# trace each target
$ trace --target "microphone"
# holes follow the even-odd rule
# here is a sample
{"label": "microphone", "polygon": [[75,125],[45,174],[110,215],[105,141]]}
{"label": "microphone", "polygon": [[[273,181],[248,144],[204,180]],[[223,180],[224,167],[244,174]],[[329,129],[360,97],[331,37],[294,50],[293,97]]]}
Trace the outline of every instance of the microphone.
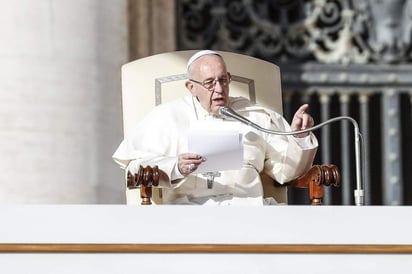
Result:
{"label": "microphone", "polygon": [[360,140],[362,137],[360,133],[358,123],[352,117],[346,116],[340,116],[332,118],[312,127],[305,129],[294,131],[287,132],[281,131],[277,131],[264,128],[244,117],[240,115],[232,109],[224,106],[219,109],[219,114],[223,116],[231,118],[241,122],[258,130],[266,133],[278,135],[295,135],[310,132],[318,129],[328,124],[338,121],[348,120],[353,124],[354,128],[355,143],[356,177],[356,188],[354,194],[355,204],[359,206],[364,205],[364,191],[362,188],[362,180],[361,161],[360,144]]}

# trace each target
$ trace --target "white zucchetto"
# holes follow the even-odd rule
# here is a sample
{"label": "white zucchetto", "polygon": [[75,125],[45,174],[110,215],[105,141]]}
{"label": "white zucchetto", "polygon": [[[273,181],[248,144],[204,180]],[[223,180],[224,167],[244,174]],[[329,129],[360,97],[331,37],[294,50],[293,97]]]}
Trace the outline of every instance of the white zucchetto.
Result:
{"label": "white zucchetto", "polygon": [[210,50],[203,50],[196,52],[189,60],[187,64],[187,70],[188,70],[190,66],[194,61],[203,56],[208,55],[216,55],[221,56],[218,52]]}

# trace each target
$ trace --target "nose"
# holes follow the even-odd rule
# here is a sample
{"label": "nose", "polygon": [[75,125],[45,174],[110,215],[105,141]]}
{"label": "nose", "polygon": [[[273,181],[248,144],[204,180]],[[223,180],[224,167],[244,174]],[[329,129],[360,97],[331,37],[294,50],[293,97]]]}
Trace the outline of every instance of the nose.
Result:
{"label": "nose", "polygon": [[221,81],[217,80],[215,80],[215,83],[214,92],[220,93],[220,94],[224,93],[224,86]]}

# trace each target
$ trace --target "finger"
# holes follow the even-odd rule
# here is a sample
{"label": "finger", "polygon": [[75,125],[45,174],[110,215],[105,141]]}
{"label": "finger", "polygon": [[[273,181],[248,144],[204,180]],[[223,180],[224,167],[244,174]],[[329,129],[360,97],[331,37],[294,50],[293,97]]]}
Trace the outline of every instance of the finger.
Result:
{"label": "finger", "polygon": [[186,175],[190,174],[192,172],[197,169],[198,165],[199,165],[203,162],[206,161],[206,158],[201,156],[201,155],[193,153],[183,153],[178,156],[178,168],[181,174]]}
{"label": "finger", "polygon": [[197,160],[202,159],[202,156],[198,154],[192,153],[186,153],[185,155],[184,153],[184,158],[187,160]]}
{"label": "finger", "polygon": [[297,123],[301,123],[304,121],[302,120],[304,115],[307,108],[306,109],[305,105],[302,105],[295,113],[293,118],[293,122]]}
{"label": "finger", "polygon": [[192,164],[189,165],[189,170],[192,172],[196,170],[197,169],[197,165],[192,163]]}
{"label": "finger", "polygon": [[181,161],[178,165],[180,173],[186,175],[191,173],[196,170],[198,166],[201,163],[197,163],[192,161],[184,160],[185,161]]}
{"label": "finger", "polygon": [[181,168],[181,172],[183,175],[187,175],[191,173],[192,169],[192,168],[191,164],[183,164]]}
{"label": "finger", "polygon": [[314,125],[314,121],[313,117],[309,115],[308,126],[309,127],[313,127]]}
{"label": "finger", "polygon": [[179,164],[184,164],[182,165],[189,164],[193,159],[197,159],[198,158],[192,156],[196,154],[185,153],[180,155],[179,156],[178,158]]}
{"label": "finger", "polygon": [[306,114],[304,114],[302,120],[302,129],[305,129],[309,127],[310,120],[310,116]]}
{"label": "finger", "polygon": [[305,114],[307,109],[308,109],[309,105],[308,104],[304,104],[297,110],[296,114],[297,114],[301,117]]}
{"label": "finger", "polygon": [[310,128],[314,126],[314,120],[312,116],[308,114],[305,114],[302,122],[302,126],[301,129],[306,129]]}

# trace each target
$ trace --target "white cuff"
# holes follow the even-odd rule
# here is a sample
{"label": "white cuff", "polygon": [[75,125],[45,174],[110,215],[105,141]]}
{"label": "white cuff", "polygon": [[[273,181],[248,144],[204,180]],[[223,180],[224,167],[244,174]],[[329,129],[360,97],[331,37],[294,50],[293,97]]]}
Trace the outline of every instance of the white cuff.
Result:
{"label": "white cuff", "polygon": [[312,141],[312,134],[310,134],[306,136],[301,138],[294,137],[295,142],[303,149],[310,149],[315,147]]}
{"label": "white cuff", "polygon": [[177,179],[181,179],[185,177],[185,176],[181,174],[179,169],[178,166],[178,162],[177,159],[173,169],[172,170],[171,177],[171,181],[173,181]]}

